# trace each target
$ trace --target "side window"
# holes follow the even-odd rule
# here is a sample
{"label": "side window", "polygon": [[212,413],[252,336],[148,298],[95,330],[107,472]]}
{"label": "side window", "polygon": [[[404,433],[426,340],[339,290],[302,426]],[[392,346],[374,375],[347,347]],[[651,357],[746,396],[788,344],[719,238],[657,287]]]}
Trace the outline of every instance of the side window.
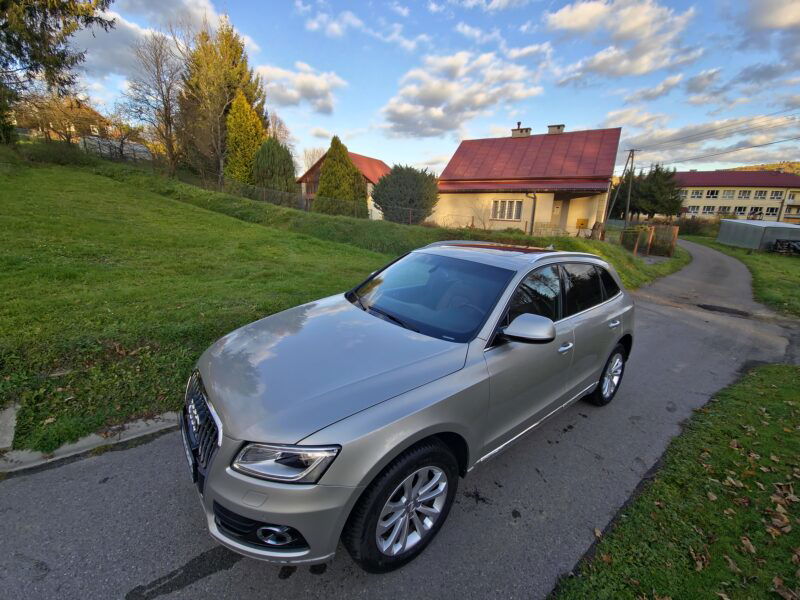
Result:
{"label": "side window", "polygon": [[602,302],[603,298],[603,292],[600,277],[594,265],[573,263],[562,265],[565,275],[564,279],[566,298],[566,306],[565,317],[578,313]]}
{"label": "side window", "polygon": [[601,279],[605,293],[605,298],[608,299],[614,297],[620,290],[616,282],[608,271],[601,267],[596,267],[600,274]]}
{"label": "side window", "polygon": [[520,285],[512,298],[508,313],[507,324],[521,314],[528,313],[540,315],[555,321],[559,319],[559,307],[561,291],[558,266],[552,265],[538,269],[527,276]]}

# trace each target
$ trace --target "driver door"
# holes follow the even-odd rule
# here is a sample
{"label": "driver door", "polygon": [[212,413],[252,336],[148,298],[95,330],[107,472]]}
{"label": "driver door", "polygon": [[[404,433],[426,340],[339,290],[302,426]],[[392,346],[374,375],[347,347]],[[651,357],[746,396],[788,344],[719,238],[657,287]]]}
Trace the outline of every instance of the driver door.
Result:
{"label": "driver door", "polygon": [[571,324],[560,322],[562,311],[562,289],[558,264],[539,267],[530,273],[518,287],[499,326],[508,325],[518,314],[529,313],[545,316],[555,322],[556,338],[549,343],[528,343],[506,340],[497,335],[484,354],[489,374],[490,390],[490,402],[487,422],[485,452],[489,452],[511,439],[564,403],[573,352],[574,338]]}

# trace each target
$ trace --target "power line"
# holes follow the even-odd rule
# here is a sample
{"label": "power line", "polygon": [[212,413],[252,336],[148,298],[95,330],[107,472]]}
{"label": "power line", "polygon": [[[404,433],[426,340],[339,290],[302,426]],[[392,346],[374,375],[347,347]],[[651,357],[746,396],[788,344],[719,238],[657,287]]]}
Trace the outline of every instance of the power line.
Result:
{"label": "power line", "polygon": [[763,147],[786,142],[800,140],[800,136],[788,138],[767,143],[748,146],[725,151],[687,158],[664,162],[659,164],[672,164],[688,162],[727,154],[737,152],[743,150]]}

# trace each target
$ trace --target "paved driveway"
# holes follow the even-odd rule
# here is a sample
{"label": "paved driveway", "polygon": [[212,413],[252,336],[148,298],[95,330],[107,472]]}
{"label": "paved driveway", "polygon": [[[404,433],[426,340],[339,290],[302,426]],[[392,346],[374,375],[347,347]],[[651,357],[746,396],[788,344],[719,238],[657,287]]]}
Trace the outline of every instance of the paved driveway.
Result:
{"label": "paved driveway", "polygon": [[710,249],[686,243],[695,260],[685,269],[637,293],[638,322],[634,350],[621,390],[613,403],[602,409],[578,402],[462,481],[457,501],[441,533],[421,557],[400,571],[382,576],[365,574],[353,565],[343,548],[332,563],[323,567],[279,568],[242,558],[215,545],[206,534],[196,493],[189,479],[177,432],[133,448],[107,453],[29,475],[16,476],[0,483],[0,589],[2,598],[242,598],[359,597],[482,598],[490,596],[540,598],[547,595],[561,574],[569,572],[594,540],[594,528],[603,529],[658,459],[684,420],[714,392],[733,381],[745,362],[797,360],[788,350],[789,328],[751,298],[749,273],[739,262]]}

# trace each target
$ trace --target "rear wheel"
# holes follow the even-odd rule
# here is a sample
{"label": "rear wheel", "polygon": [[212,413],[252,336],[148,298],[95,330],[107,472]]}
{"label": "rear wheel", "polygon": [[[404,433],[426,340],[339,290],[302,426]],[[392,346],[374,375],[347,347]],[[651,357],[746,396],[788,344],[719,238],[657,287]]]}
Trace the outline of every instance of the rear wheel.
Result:
{"label": "rear wheel", "polygon": [[455,496],[458,480],[458,464],[451,451],[441,442],[432,440],[411,448],[392,461],[378,476],[360,498],[349,519],[342,538],[345,546],[355,561],[367,571],[378,573],[391,571],[402,566],[420,554],[442,526],[448,514]]}
{"label": "rear wheel", "polygon": [[626,358],[627,358],[625,348],[619,343],[613,350],[606,363],[597,386],[593,392],[585,398],[588,402],[598,406],[602,406],[611,402],[618,390],[624,374]]}

